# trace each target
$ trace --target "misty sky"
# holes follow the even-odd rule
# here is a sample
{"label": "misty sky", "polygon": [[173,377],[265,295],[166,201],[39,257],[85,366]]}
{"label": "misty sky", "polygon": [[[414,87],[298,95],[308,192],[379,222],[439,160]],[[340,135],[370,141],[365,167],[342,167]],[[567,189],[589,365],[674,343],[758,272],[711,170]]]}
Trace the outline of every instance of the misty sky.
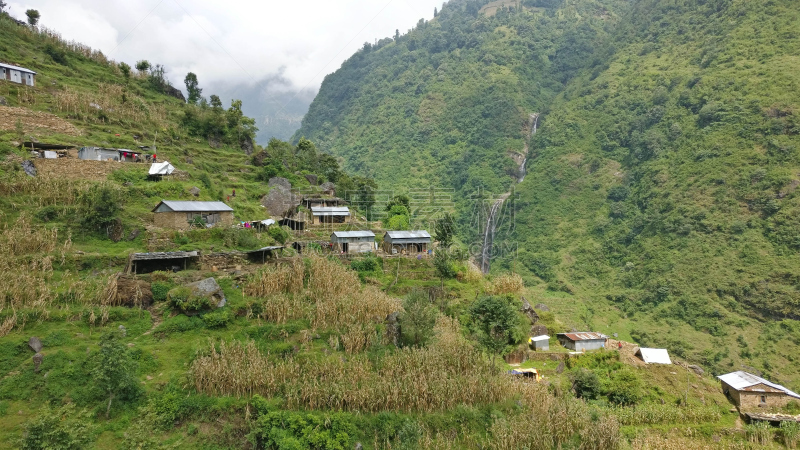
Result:
{"label": "misty sky", "polygon": [[24,20],[27,8],[37,9],[41,14],[40,25],[56,30],[67,40],[75,40],[102,51],[112,59],[132,64],[141,59],[164,65],[174,86],[184,89],[183,78],[188,71],[196,72],[205,96],[216,93],[224,98],[241,97],[247,105],[256,91],[266,97],[285,98],[287,92],[309,98],[316,92],[325,75],[334,71],[363,44],[394,35],[396,28],[405,33],[422,18],[432,19],[434,7],[441,8],[442,0],[296,0],[292,1],[218,0],[6,0],[11,15]]}

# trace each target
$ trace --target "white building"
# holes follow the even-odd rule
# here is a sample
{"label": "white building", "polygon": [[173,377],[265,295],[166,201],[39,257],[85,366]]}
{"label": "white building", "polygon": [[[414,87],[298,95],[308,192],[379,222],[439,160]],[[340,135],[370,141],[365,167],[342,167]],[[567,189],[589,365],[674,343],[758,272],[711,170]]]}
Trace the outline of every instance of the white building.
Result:
{"label": "white building", "polygon": [[35,86],[35,78],[36,72],[25,68],[2,63],[0,63],[0,79],[2,79],[21,84],[31,86]]}

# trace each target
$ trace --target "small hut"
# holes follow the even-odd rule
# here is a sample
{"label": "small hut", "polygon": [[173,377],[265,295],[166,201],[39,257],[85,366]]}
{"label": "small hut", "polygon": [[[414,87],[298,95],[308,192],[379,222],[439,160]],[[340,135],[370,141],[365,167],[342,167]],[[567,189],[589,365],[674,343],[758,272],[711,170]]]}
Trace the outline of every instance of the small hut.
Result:
{"label": "small hut", "polygon": [[332,223],[345,223],[350,214],[349,208],[345,207],[311,207],[312,224],[317,223],[321,224]]}
{"label": "small hut", "polygon": [[166,252],[144,253],[135,253],[131,255],[129,262],[129,271],[136,274],[143,274],[150,273],[154,271],[171,271],[176,272],[180,270],[185,270],[198,260],[199,255],[196,250],[191,252]]}
{"label": "small hut", "polygon": [[549,341],[550,337],[547,335],[538,335],[540,336],[530,337],[529,344],[532,349],[536,351],[549,351]]}
{"label": "small hut", "polygon": [[371,252],[375,250],[375,233],[368,231],[339,231],[332,233],[330,240],[333,251],[348,254],[353,254]]}
{"label": "small hut", "polygon": [[557,337],[560,343],[565,347],[574,351],[580,352],[584,351],[597,350],[606,347],[608,337],[602,333],[592,332],[575,332],[573,333],[559,333]]}
{"label": "small hut", "polygon": [[82,160],[105,161],[119,161],[120,155],[118,150],[114,149],[95,147],[81,147],[78,152],[78,158]]}
{"label": "small hut", "polygon": [[413,231],[387,231],[384,236],[383,247],[384,251],[389,254],[408,254],[423,253],[427,252],[431,242],[431,236],[426,230],[415,230]]}

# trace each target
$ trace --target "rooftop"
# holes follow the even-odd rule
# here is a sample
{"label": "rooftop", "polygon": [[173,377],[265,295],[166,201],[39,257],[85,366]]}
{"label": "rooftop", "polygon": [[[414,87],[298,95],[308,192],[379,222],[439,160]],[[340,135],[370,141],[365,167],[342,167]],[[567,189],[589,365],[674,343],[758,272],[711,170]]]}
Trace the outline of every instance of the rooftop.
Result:
{"label": "rooftop", "polygon": [[763,384],[786,393],[788,395],[800,399],[800,394],[798,394],[781,385],[773,383],[767,380],[752,374],[742,371],[733,372],[716,377],[738,391],[759,384]]}
{"label": "rooftop", "polygon": [[311,207],[312,215],[316,216],[325,215],[343,215],[350,216],[349,208],[345,207]]}
{"label": "rooftop", "polygon": [[131,260],[137,261],[146,260],[174,259],[189,258],[198,256],[198,251],[192,251],[190,252],[165,252],[143,253],[135,253],[131,256]]}
{"label": "rooftop", "polygon": [[636,355],[641,357],[644,362],[650,364],[672,364],[672,363],[667,350],[665,349],[643,348],[639,348],[635,353]]}
{"label": "rooftop", "polygon": [[538,336],[532,337],[529,339],[534,342],[543,341],[549,340],[551,338],[547,335],[542,335]]}
{"label": "rooftop", "polygon": [[411,231],[387,231],[386,235],[393,239],[416,239],[425,238],[430,239],[431,237],[427,231],[423,230],[415,230]]}
{"label": "rooftop", "polygon": [[353,238],[370,237],[374,238],[376,236],[373,232],[364,230],[366,231],[337,231],[332,234],[338,238]]}
{"label": "rooftop", "polygon": [[7,68],[7,69],[16,70],[28,73],[36,74],[37,73],[29,69],[4,63],[0,63],[0,67]]}
{"label": "rooftop", "polygon": [[607,336],[601,333],[595,332],[576,332],[572,333],[559,333],[558,336],[565,336],[569,339],[573,341],[594,340],[603,340],[607,339]]}
{"label": "rooftop", "polygon": [[177,212],[233,212],[232,208],[223,202],[215,201],[178,201],[162,200],[153,210],[154,213],[162,204],[166,206],[171,210]]}

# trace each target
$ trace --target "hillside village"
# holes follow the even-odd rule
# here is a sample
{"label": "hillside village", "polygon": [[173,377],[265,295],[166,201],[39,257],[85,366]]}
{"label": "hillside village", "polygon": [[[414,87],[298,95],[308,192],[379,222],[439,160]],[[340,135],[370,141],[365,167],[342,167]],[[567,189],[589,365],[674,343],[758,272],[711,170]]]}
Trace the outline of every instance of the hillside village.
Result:
{"label": "hillside village", "polygon": [[800,442],[800,398],[797,369],[775,370],[776,380],[754,367],[731,367],[729,373],[683,353],[640,345],[628,329],[574,319],[578,298],[528,283],[505,266],[484,273],[452,216],[454,206],[437,195],[386,186],[347,170],[311,141],[254,143],[254,122],[241,114],[241,101],[226,108],[208,102],[192,104],[148,69],[135,72],[95,51],[0,13],[0,287],[0,448],[48,448],[62,438],[72,444],[60,448],[451,448],[542,449],[795,448]]}

